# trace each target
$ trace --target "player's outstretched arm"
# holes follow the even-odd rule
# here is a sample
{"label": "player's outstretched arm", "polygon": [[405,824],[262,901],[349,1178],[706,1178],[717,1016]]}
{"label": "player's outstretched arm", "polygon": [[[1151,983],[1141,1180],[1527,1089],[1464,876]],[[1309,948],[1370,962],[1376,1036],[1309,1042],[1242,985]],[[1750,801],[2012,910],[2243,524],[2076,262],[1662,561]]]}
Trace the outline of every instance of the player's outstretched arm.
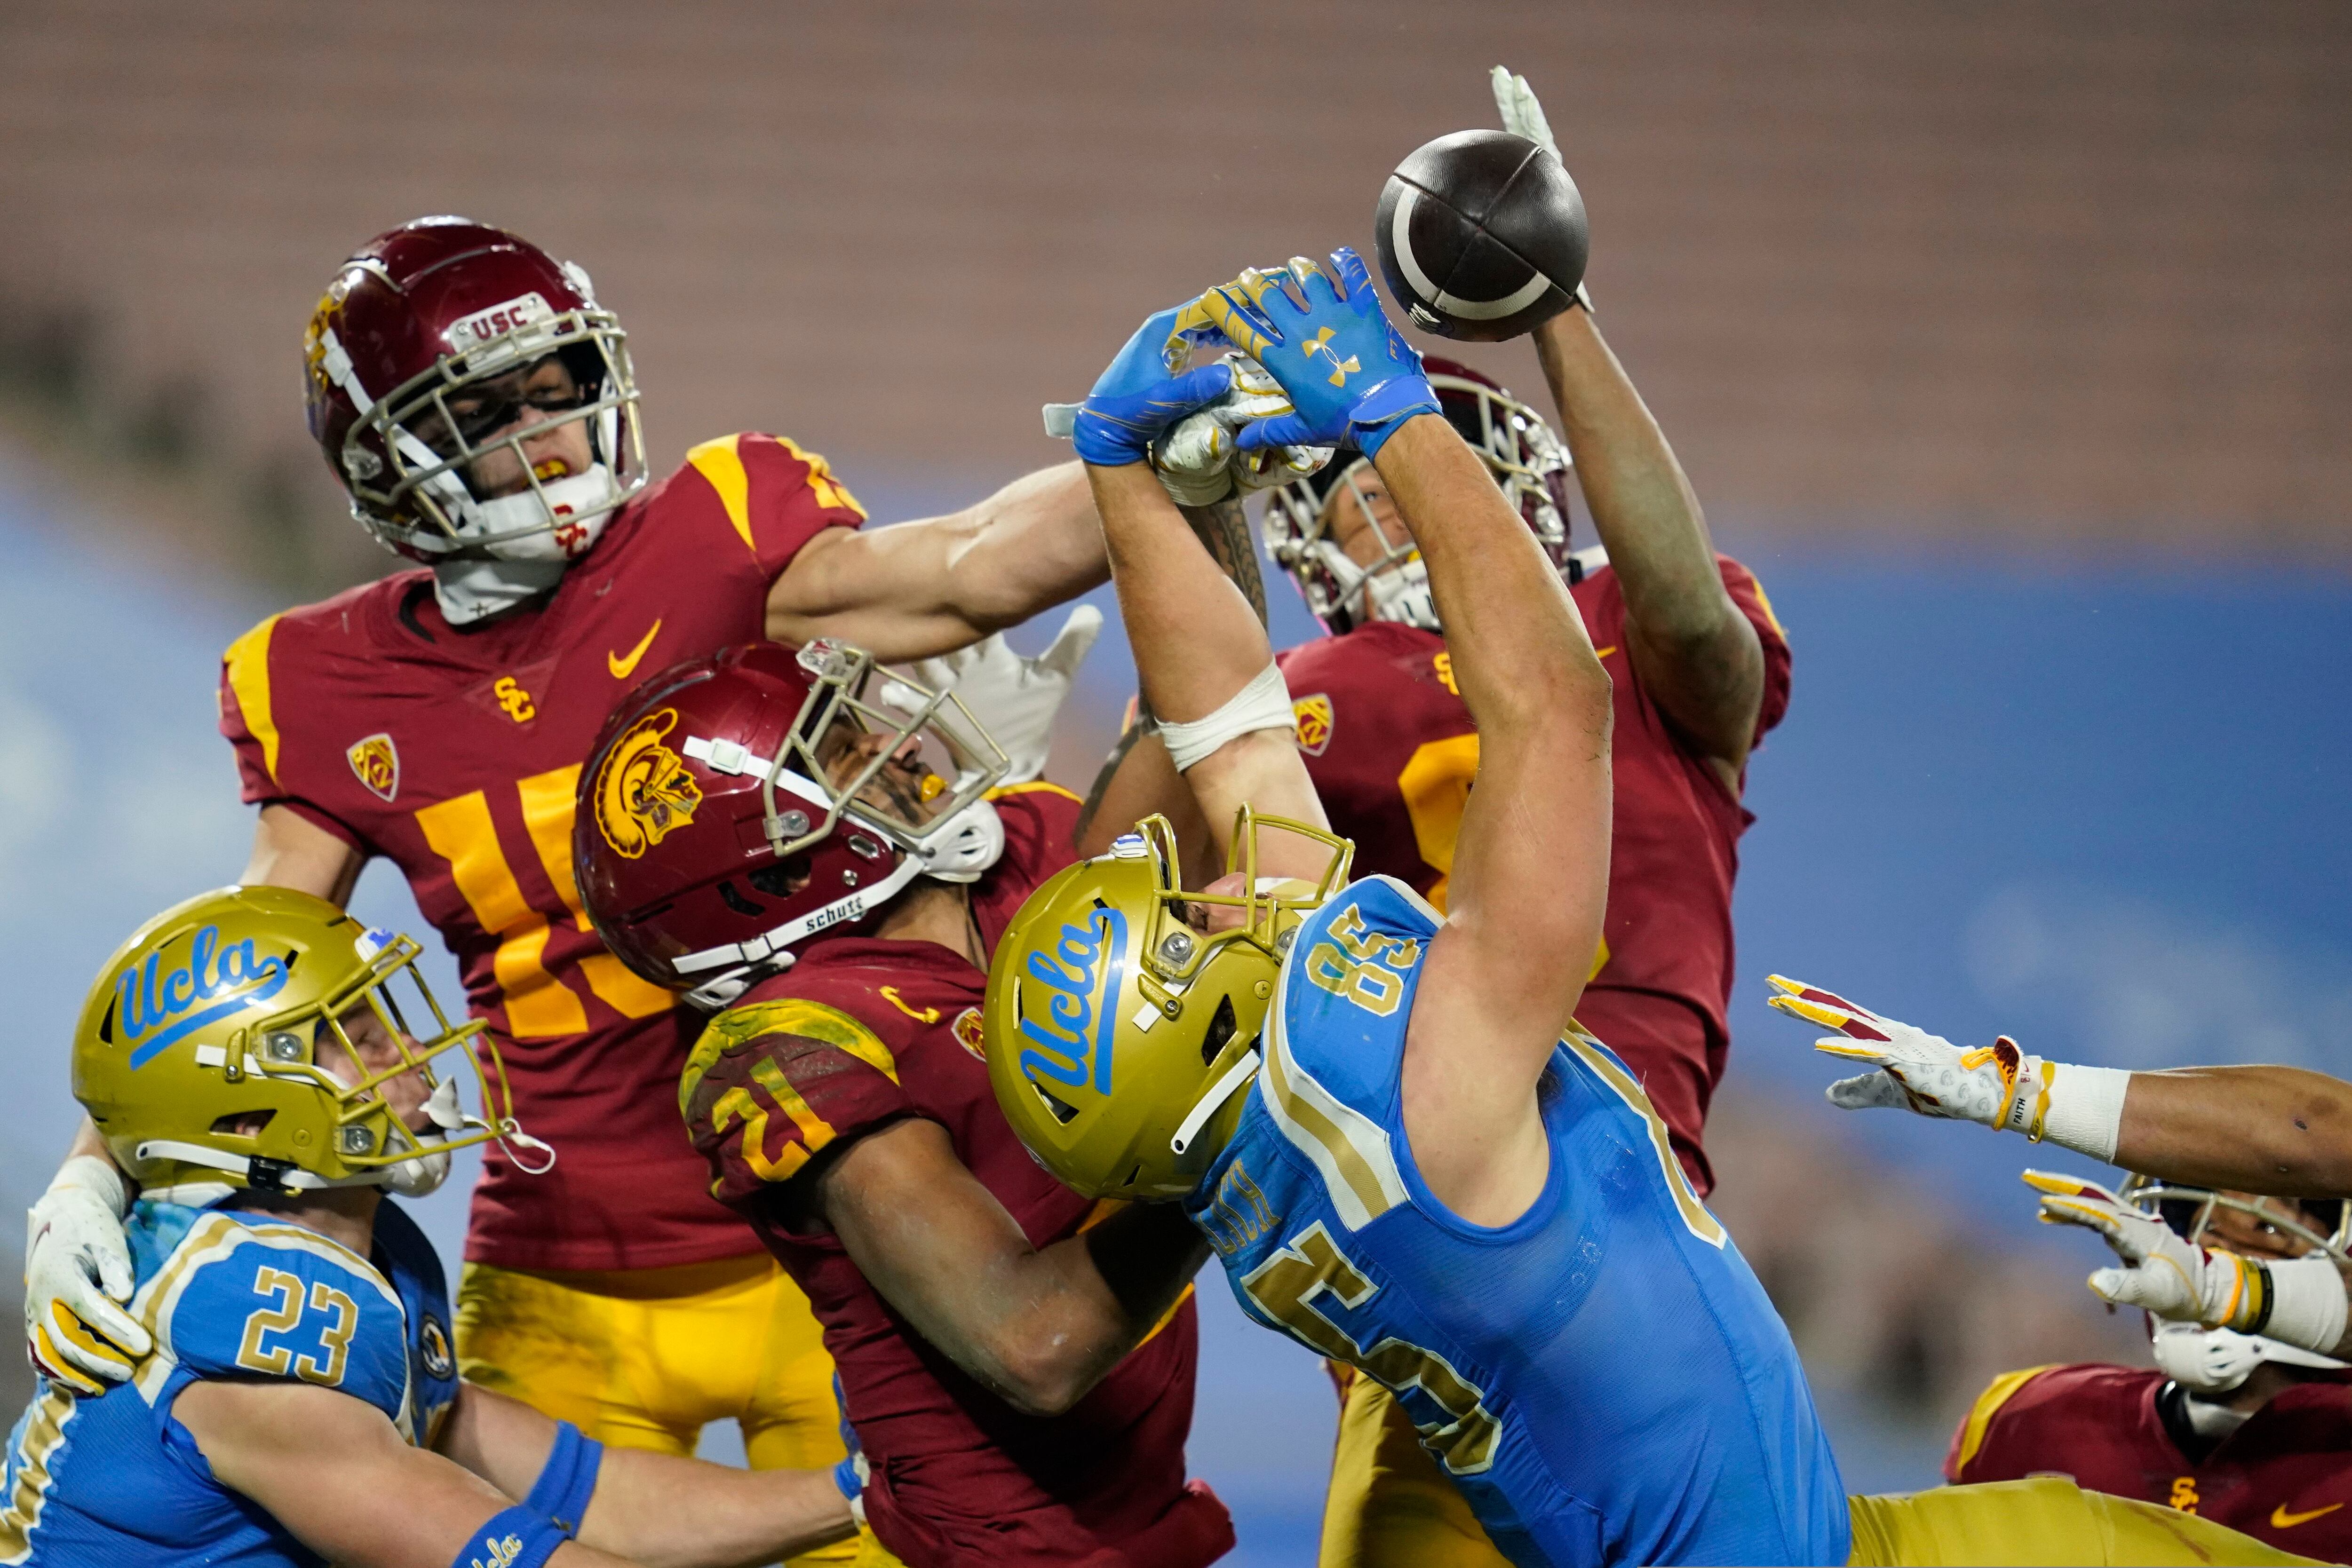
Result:
{"label": "player's outstretched arm", "polygon": [[[1577,478],[1626,598],[1628,655],[1645,687],[1682,736],[1735,788],[1752,741],[1764,691],[1764,659],[1758,633],[1725,589],[1700,504],[1663,433],[1600,332],[1580,288],[1578,306],[1548,318],[1533,332],[1538,357],[1562,421]],[[1496,67],[1491,78],[1506,130],[1536,141],[1557,157],[1559,152],[1538,103],[1524,80]]]}
{"label": "player's outstretched arm", "polygon": [[934,1346],[1017,1409],[1034,1415],[1058,1415],[1078,1401],[1165,1316],[1207,1257],[1206,1243],[1175,1205],[1130,1207],[1081,1234],[1041,1249],[1032,1248],[1019,1223],[958,1158],[947,1131],[930,1121],[909,1117],[859,1139],[822,1169],[795,1179],[814,1186],[804,1196],[875,1288]]}
{"label": "player's outstretched arm", "polygon": [[[511,1562],[519,1568],[605,1568],[629,1560],[568,1541],[545,1552],[548,1527],[526,1518],[506,1493],[447,1458],[407,1445],[381,1410],[340,1391],[292,1382],[202,1381],[183,1390],[173,1413],[194,1437],[216,1479],[256,1502],[312,1551],[348,1568],[450,1568],[470,1544],[481,1560]],[[491,1542],[519,1537],[521,1553],[502,1555]]]}
{"label": "player's outstretched arm", "polygon": [[1087,485],[1076,464],[1066,464],[1030,474],[961,512],[877,528],[826,530],[803,547],[772,585],[767,601],[766,635],[796,645],[821,635],[842,639],[890,664],[937,655],[966,645],[1096,587],[1104,580],[1107,564]]}
{"label": "player's outstretched arm", "polygon": [[[855,1534],[856,1525],[842,1488],[825,1470],[747,1470],[678,1456],[607,1447],[603,1448],[576,1536],[583,1544],[654,1568],[720,1568],[774,1562]],[[512,1498],[530,1499],[545,1470],[559,1431],[556,1422],[520,1402],[470,1385],[464,1385],[436,1439],[436,1449]]]}
{"label": "player's outstretched arm", "polygon": [[2352,1084],[2315,1071],[2281,1065],[2218,1066],[2137,1071],[2066,1064],[2026,1053],[2006,1036],[1982,1047],[1964,1048],[1818,987],[1772,975],[1770,1007],[1836,1032],[1815,1041],[1815,1050],[1871,1069],[1829,1086],[1828,1098],[1843,1109],[1903,1108],[1929,1116],[1969,1120],[2057,1145],[2144,1175],[2183,1184],[2287,1197],[2352,1197]]}
{"label": "player's outstretched arm", "polygon": [[238,879],[239,884],[278,886],[308,893],[341,906],[348,901],[364,864],[364,857],[343,840],[311,822],[286,805],[267,805],[260,811],[247,863]]}

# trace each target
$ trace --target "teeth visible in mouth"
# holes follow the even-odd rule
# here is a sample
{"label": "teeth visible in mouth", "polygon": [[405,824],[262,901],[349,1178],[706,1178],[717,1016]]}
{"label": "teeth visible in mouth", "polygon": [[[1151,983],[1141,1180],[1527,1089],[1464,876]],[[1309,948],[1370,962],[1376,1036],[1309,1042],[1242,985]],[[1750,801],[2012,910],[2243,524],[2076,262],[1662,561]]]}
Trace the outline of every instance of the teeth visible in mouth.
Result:
{"label": "teeth visible in mouth", "polygon": [[946,781],[935,773],[925,776],[919,787],[919,799],[927,803],[935,799],[946,789]]}

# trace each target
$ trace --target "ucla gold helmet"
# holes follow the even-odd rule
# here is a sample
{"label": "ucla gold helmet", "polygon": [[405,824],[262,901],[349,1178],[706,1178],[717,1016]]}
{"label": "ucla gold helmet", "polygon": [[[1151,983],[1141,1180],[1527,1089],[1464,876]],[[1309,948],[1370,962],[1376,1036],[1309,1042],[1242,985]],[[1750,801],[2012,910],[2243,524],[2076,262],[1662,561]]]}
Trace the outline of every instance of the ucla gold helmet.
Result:
{"label": "ucla gold helmet", "polygon": [[[1283,819],[1256,817],[1244,807],[1227,862],[1234,892],[1184,891],[1174,832],[1165,818],[1150,817],[1102,855],[1060,872],[1029,897],[995,946],[982,1015],[984,1050],[993,1091],[1011,1124],[1045,1168],[1087,1197],[1151,1200],[1189,1195],[1234,1130],[1285,954],[1299,920],[1345,883],[1353,846],[1329,833]],[[1267,828],[1300,835],[1329,848],[1329,861],[1317,882],[1259,878],[1258,834]]]}
{"label": "ucla gold helmet", "polygon": [[[326,901],[290,889],[230,886],[190,899],[147,922],[111,956],[88,996],[74,1038],[73,1087],[121,1169],[151,1192],[222,1184],[276,1191],[377,1185],[414,1194],[431,1190],[446,1172],[449,1151],[497,1138],[551,1155],[514,1124],[502,1065],[486,1040],[499,1096],[472,1050],[484,1028],[478,1021],[452,1025],[413,966],[420,947],[410,938],[367,927]],[[434,1131],[424,1137],[410,1129],[383,1091],[396,1079],[415,1074]],[[474,1071],[483,1116],[467,1115],[457,1103],[456,1075],[436,1076],[429,1063],[452,1051]],[[341,1046],[322,1063],[321,1047]]]}

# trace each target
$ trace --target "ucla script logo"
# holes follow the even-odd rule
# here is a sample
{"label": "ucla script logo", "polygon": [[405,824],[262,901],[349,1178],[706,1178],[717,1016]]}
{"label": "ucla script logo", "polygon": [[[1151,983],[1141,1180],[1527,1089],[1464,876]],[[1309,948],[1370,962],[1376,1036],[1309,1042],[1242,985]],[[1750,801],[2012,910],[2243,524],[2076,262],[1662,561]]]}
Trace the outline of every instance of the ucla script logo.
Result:
{"label": "ucla script logo", "polygon": [[184,966],[159,974],[163,950],[151,953],[143,965],[125,972],[119,980],[117,1017],[122,1039],[133,1047],[129,1065],[135,1070],[186,1035],[239,1009],[274,997],[285,986],[289,967],[281,957],[258,956],[250,938],[220,947],[218,927],[207,925],[193,936]]}
{"label": "ucla script logo", "polygon": [[1037,1049],[1024,1050],[1019,1060],[1022,1070],[1073,1087],[1085,1088],[1089,1081],[1088,1056],[1093,1058],[1091,1075],[1094,1092],[1108,1096],[1112,1081],[1110,1038],[1126,962],[1128,928],[1123,914],[1098,906],[1087,925],[1065,924],[1052,954],[1040,949],[1027,955],[1028,977],[1045,988],[1050,998],[1046,1022],[1033,1018],[1024,1005],[1019,1032]]}

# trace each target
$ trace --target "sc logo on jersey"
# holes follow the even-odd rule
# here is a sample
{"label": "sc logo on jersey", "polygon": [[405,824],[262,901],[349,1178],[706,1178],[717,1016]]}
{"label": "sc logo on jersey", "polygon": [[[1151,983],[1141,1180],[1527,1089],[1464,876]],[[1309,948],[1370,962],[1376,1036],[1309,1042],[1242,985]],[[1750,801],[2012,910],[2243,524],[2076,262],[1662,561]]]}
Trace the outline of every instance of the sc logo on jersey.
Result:
{"label": "sc logo on jersey", "polygon": [[[1036,985],[1021,987],[1019,1032],[1037,1049],[1024,1049],[1018,1061],[1021,1071],[1078,1089],[1088,1086],[1090,1055],[1092,1088],[1097,1095],[1109,1095],[1112,1081],[1110,1035],[1127,961],[1129,925],[1120,911],[1097,906],[1087,925],[1064,924],[1053,954],[1034,950],[1027,956],[1027,977]],[[1030,999],[1041,994],[1048,998],[1045,1021],[1032,1016]]]}

